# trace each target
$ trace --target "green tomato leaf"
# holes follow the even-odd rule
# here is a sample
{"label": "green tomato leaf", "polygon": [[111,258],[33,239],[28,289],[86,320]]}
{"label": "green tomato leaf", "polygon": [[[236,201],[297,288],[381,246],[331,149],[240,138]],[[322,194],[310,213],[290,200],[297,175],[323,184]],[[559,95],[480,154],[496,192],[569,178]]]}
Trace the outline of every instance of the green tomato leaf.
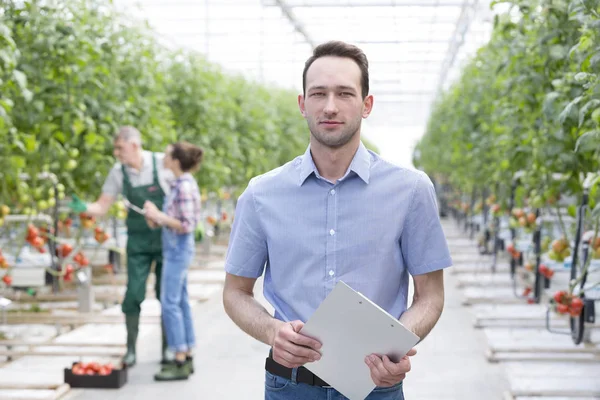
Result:
{"label": "green tomato leaf", "polygon": [[13,70],[13,76],[18,85],[23,92],[27,89],[27,78],[25,74],[21,71],[17,69]]}
{"label": "green tomato leaf", "polygon": [[575,148],[575,152],[584,152],[594,150],[600,147],[600,129],[596,129],[591,131],[586,132],[580,136],[577,140]]}
{"label": "green tomato leaf", "polygon": [[600,104],[600,100],[596,99],[593,99],[586,104],[582,107],[579,113],[579,122],[578,126],[580,127],[583,125],[585,117],[586,117],[588,112],[592,109],[597,108]]}
{"label": "green tomato leaf", "polygon": [[37,147],[37,142],[35,136],[33,135],[24,135],[22,136],[25,149],[26,152],[32,153],[36,151],[38,146]]}

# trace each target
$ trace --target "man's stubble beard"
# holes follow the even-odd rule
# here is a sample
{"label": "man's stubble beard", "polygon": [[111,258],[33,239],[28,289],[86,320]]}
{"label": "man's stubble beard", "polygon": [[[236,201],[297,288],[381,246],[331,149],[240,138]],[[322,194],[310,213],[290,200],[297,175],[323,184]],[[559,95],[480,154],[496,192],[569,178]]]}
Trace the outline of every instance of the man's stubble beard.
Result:
{"label": "man's stubble beard", "polygon": [[323,131],[320,130],[318,124],[311,120],[308,121],[308,126],[312,136],[323,146],[331,148],[338,148],[342,147],[348,143],[359,133],[361,125],[361,118],[344,124],[340,135],[329,135]]}

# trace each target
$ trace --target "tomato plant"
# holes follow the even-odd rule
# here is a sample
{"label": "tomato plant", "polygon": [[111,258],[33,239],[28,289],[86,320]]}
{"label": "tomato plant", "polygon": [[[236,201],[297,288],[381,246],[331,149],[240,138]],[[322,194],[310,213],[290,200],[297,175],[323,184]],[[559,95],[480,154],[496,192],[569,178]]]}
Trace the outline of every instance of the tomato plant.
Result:
{"label": "tomato plant", "polygon": [[[34,199],[37,181],[25,186],[19,184],[19,177],[23,172],[33,177],[45,170],[54,173],[67,190],[91,200],[97,196],[108,171],[115,161],[112,155],[112,136],[120,125],[134,125],[142,131],[145,148],[162,152],[167,143],[181,139],[201,145],[206,151],[205,161],[197,176],[200,186],[213,193],[227,188],[230,194],[240,193],[251,177],[278,166],[304,151],[308,143],[308,129],[297,108],[295,92],[235,75],[195,53],[169,49],[159,44],[151,29],[116,11],[109,0],[69,0],[58,2],[0,0],[0,168],[1,179],[0,204],[10,204],[18,213],[27,208],[40,210],[38,202],[48,198]],[[368,148],[377,149],[365,140]]]}
{"label": "tomato plant", "polygon": [[[413,159],[415,166],[451,186],[454,192],[450,203],[464,212],[469,212],[472,194],[485,190],[491,192],[494,200],[491,204],[493,216],[510,218],[510,227],[532,231],[535,227],[530,213],[535,209],[557,216],[560,235],[544,238],[543,251],[551,261],[562,264],[572,255],[571,242],[574,238],[574,224],[569,224],[564,220],[566,213],[574,219],[584,197],[584,182],[590,173],[597,177],[589,192],[589,202],[584,209],[584,230],[596,232],[600,215],[597,178],[600,166],[600,8],[597,1],[503,0],[511,6],[508,13],[495,16],[492,37],[466,65],[458,79],[436,99],[424,135],[416,147]],[[554,269],[541,264],[540,274],[549,279],[553,277]],[[571,296],[578,296],[577,282],[568,283],[567,293]],[[592,257],[585,264],[580,261],[577,267],[586,272]],[[569,305],[562,304],[560,311],[567,313]],[[511,190],[518,175],[518,190]],[[576,300],[573,313],[580,309]]]}

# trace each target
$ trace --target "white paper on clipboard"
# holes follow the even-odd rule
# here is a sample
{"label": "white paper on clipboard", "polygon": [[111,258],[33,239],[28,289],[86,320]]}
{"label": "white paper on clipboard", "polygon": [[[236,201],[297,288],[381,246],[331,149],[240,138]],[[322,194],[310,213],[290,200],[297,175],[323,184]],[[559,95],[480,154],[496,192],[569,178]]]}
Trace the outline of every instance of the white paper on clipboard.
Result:
{"label": "white paper on clipboard", "polygon": [[303,365],[350,400],[364,400],[376,386],[372,381],[369,368],[364,361],[365,357],[370,354],[388,355],[395,363],[419,342],[420,338],[405,327],[396,319],[363,295],[355,291],[344,282],[340,281],[302,328],[301,333],[319,340],[322,344],[320,360]]}

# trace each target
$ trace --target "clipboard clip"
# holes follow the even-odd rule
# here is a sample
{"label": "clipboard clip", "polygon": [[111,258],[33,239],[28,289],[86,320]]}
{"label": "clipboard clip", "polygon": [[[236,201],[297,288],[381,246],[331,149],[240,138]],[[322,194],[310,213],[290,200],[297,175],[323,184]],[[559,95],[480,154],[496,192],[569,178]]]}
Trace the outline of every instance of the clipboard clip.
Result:
{"label": "clipboard clip", "polygon": [[139,214],[144,215],[146,214],[145,210],[142,209],[129,202],[126,198],[123,198],[123,204],[129,209],[130,209]]}

